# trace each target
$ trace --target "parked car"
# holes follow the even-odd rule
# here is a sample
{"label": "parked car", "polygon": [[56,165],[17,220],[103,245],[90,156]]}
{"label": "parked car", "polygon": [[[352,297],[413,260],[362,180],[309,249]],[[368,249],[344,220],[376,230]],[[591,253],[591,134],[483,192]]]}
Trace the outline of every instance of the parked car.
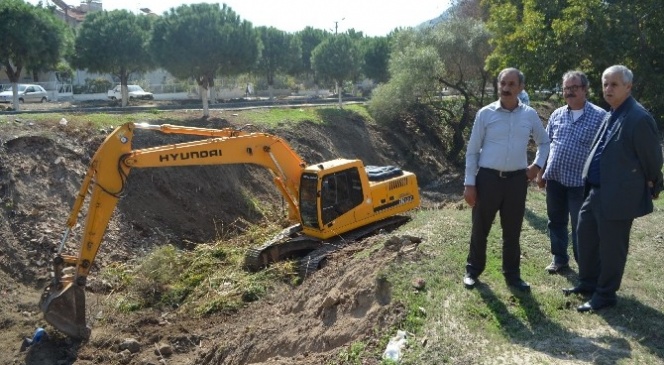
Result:
{"label": "parked car", "polygon": [[[46,90],[40,85],[28,84],[18,84],[18,93],[19,103],[30,102],[39,102],[44,103],[48,101],[48,94]],[[13,100],[13,92],[11,86],[6,90],[0,92],[0,102],[11,103]]]}
{"label": "parked car", "polygon": [[[144,91],[139,85],[128,85],[128,91],[129,99],[131,100],[136,99],[151,100],[155,99],[152,93]],[[112,89],[108,91],[108,98],[112,100],[121,100],[122,96],[121,85],[118,85]]]}

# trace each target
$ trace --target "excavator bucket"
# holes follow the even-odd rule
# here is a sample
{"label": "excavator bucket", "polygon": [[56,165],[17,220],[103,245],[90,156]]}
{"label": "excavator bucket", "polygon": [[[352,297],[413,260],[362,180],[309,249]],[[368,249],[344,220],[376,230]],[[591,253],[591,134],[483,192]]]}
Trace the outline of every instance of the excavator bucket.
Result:
{"label": "excavator bucket", "polygon": [[44,319],[58,330],[74,339],[85,340],[89,338],[91,330],[86,326],[85,299],[84,287],[77,285],[70,281],[69,283],[56,285],[52,284],[47,287],[42,295],[40,302],[40,308],[44,314]]}

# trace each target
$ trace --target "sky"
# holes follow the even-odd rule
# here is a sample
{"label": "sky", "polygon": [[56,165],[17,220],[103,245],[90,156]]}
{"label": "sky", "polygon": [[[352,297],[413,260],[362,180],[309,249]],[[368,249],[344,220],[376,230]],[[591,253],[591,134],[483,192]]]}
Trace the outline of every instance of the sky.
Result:
{"label": "sky", "polygon": [[[336,28],[339,33],[352,29],[363,32],[365,36],[384,36],[397,27],[410,27],[440,16],[449,6],[449,0],[413,0],[413,4],[406,0],[245,0],[227,0],[220,2],[227,4],[241,19],[250,21],[254,26],[271,26],[290,33],[302,30],[307,26],[334,32]],[[147,8],[160,15],[170,9],[181,5],[213,1],[197,0],[101,0],[104,10],[125,9],[139,14],[141,8]],[[81,0],[63,0],[67,5],[80,6]],[[40,0],[26,0],[36,5]],[[54,4],[49,0],[41,0],[45,4]]]}

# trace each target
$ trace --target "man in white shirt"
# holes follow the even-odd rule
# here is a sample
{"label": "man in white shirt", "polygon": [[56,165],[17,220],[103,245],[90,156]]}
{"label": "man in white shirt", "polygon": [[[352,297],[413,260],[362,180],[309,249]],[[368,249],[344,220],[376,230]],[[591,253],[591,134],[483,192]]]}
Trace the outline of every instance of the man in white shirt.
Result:
{"label": "man in white shirt", "polygon": [[[524,215],[528,181],[534,179],[546,160],[549,150],[550,140],[535,110],[521,102],[518,97],[525,85],[524,75],[517,68],[508,68],[501,71],[498,76],[498,83],[500,94],[499,100],[484,107],[478,111],[467,148],[464,197],[467,203],[472,207],[472,228],[469,253],[467,258],[466,271],[463,282],[467,288],[473,288],[486,265],[487,238],[497,212],[499,211],[503,232],[502,271],[508,286],[527,292],[530,288],[529,284],[521,279],[520,270],[520,235]],[[535,161],[529,166],[527,160],[527,147],[531,137],[537,145]]]}

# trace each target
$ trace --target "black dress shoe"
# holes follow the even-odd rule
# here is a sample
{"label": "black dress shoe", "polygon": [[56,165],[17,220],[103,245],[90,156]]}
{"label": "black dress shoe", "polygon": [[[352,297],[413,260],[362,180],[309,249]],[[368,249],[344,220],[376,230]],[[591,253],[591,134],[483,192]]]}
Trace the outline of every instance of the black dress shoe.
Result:
{"label": "black dress shoe", "polygon": [[616,301],[612,301],[604,302],[600,304],[594,304],[590,302],[592,301],[589,301],[577,307],[577,311],[582,313],[592,311],[597,311],[601,309],[611,307],[616,305]]}
{"label": "black dress shoe", "polygon": [[512,288],[525,292],[530,291],[530,285],[526,282],[519,278],[520,279],[508,280],[506,284]]}
{"label": "black dress shoe", "polygon": [[466,273],[463,279],[464,286],[468,289],[473,289],[477,282],[477,280],[476,276],[472,275],[473,274]]}
{"label": "black dress shoe", "polygon": [[587,289],[583,288],[576,286],[578,287],[567,288],[563,288],[562,291],[564,295],[564,296],[568,296],[572,294],[580,294],[586,296],[592,295],[594,291]]}

